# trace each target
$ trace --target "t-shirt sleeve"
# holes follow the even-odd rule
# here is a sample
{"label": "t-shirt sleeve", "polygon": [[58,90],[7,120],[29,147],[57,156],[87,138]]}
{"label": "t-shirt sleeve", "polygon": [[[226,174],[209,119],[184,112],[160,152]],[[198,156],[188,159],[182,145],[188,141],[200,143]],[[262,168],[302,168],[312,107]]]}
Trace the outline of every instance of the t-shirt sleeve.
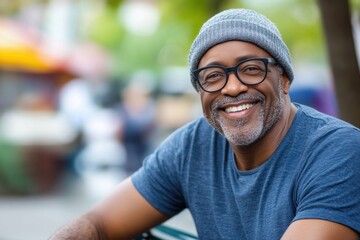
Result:
{"label": "t-shirt sleeve", "polygon": [[164,214],[170,217],[175,215],[186,207],[182,189],[182,182],[181,178],[182,166],[186,157],[187,144],[188,128],[183,128],[176,131],[172,134],[150,155],[145,159],[142,167],[132,175],[131,179],[136,188],[140,193],[151,205]]}
{"label": "t-shirt sleeve", "polygon": [[316,138],[316,140],[305,154],[307,158],[306,163],[298,179],[298,187],[295,196],[297,208],[296,216],[293,221],[310,218],[327,220],[345,225],[353,229],[359,233],[360,231],[360,130],[352,128],[342,128],[325,134]]}

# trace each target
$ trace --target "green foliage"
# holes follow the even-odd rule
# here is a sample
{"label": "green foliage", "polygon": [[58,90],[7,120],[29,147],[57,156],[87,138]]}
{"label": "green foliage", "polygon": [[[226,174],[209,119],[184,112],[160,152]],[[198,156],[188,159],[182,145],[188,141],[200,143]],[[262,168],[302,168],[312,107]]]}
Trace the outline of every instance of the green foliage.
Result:
{"label": "green foliage", "polygon": [[358,15],[359,13],[360,15],[360,0],[350,0],[350,4],[354,12],[355,11],[356,11]]}
{"label": "green foliage", "polygon": [[86,31],[89,38],[103,46],[107,49],[111,51],[112,49],[116,49],[121,42],[122,38],[124,34],[124,29],[122,25],[117,21],[117,14],[116,9],[110,7],[106,7],[96,19],[92,21],[90,25]]}
{"label": "green foliage", "polygon": [[[139,69],[148,69],[156,72],[167,66],[186,66],[189,48],[204,21],[215,13],[227,8],[242,7],[254,9],[268,16],[278,27],[294,58],[318,61],[324,60],[325,52],[325,46],[321,27],[320,16],[316,0],[278,0],[274,1],[262,0],[229,0],[225,1],[217,0],[161,0],[157,2],[161,15],[161,21],[158,30],[152,36],[136,36],[125,30],[118,19],[117,10],[122,1],[107,1],[108,6],[102,15],[98,17],[92,26],[89,36],[94,40],[107,48],[115,60],[114,75],[127,75]],[[359,5],[359,0],[352,0],[355,7]]]}
{"label": "green foliage", "polygon": [[[276,25],[279,29],[285,42],[288,46],[294,60],[319,61],[324,61],[325,55],[325,47],[320,18],[320,13],[318,9],[316,0],[304,0],[300,1],[294,0],[277,0],[275,4],[271,5],[270,3],[265,4],[265,0],[243,1],[248,2],[244,7],[252,8],[269,17]],[[263,2],[264,4],[260,4],[254,5],[254,2]]]}

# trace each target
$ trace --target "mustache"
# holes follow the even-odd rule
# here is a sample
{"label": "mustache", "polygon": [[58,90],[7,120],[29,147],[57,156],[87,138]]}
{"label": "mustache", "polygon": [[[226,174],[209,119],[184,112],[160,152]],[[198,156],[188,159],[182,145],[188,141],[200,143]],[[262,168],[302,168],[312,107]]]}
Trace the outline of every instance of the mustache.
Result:
{"label": "mustache", "polygon": [[223,108],[224,105],[228,104],[235,103],[243,101],[257,101],[261,102],[264,101],[265,97],[264,95],[260,94],[248,94],[244,95],[240,95],[235,97],[226,96],[222,98],[217,101],[213,101],[211,105],[211,107],[212,111],[214,111]]}

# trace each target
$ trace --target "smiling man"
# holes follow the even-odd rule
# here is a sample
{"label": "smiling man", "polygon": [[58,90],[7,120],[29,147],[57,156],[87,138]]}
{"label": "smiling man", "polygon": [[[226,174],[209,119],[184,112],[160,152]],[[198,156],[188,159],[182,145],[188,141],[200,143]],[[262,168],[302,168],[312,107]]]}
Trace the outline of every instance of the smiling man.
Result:
{"label": "smiling man", "polygon": [[[279,144],[289,128],[297,108],[291,104],[288,93],[289,91],[290,81],[276,61],[265,51],[253,44],[241,41],[227,41],[218,44],[210,49],[204,54],[199,63],[199,68],[194,73],[200,88],[200,93],[204,114],[209,123],[228,140],[234,151],[237,161],[237,165],[240,170],[248,170],[258,166],[269,157]],[[259,155],[259,151],[253,151],[253,159],[244,159],[241,155],[248,146],[257,146],[256,142],[262,142],[268,145],[262,149],[268,149],[267,155],[263,156]]]}
{"label": "smiling man", "polygon": [[60,229],[51,239],[129,239],[146,230],[161,223],[186,208],[190,209],[200,239],[313,239],[359,239],[360,228],[360,130],[338,119],[325,115],[305,106],[291,102],[289,91],[294,75],[292,70],[290,54],[275,25],[262,15],[247,9],[232,9],[221,12],[210,19],[203,25],[190,50],[189,61],[192,82],[200,97],[205,118],[197,119],[176,131],[145,159],[143,167],[119,185],[110,196],[85,215]]}

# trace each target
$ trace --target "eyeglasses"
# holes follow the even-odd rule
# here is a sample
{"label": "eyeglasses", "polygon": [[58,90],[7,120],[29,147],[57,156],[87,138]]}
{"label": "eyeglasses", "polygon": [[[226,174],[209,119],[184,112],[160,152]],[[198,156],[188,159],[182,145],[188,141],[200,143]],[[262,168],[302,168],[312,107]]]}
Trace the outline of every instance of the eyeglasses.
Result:
{"label": "eyeglasses", "polygon": [[216,65],[200,68],[193,71],[194,76],[202,89],[207,92],[212,93],[220,90],[224,88],[228,81],[230,72],[233,72],[237,78],[240,82],[246,85],[255,85],[263,82],[266,78],[268,70],[268,63],[276,64],[276,61],[272,58],[250,58],[240,62],[236,65],[232,67],[225,67]]}

